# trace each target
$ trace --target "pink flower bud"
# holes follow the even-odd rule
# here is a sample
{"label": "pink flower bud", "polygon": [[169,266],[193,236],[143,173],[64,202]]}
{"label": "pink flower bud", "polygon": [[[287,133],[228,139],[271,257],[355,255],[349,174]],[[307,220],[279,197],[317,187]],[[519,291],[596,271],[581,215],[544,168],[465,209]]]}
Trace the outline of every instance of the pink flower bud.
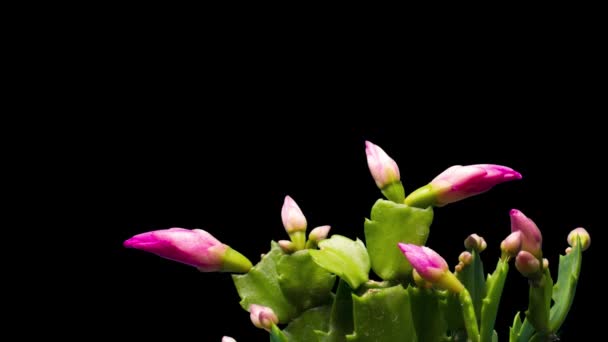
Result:
{"label": "pink flower bud", "polygon": [[368,141],[365,142],[366,148],[366,153],[368,166],[374,180],[378,188],[382,189],[391,184],[400,180],[400,174],[399,169],[395,161],[387,155],[383,149],[376,145]]}
{"label": "pink flower bud", "polygon": [[181,228],[171,228],[171,229],[152,231],[136,235],[124,242],[124,247],[138,249],[152,253],[164,258],[179,262],[196,267],[199,271],[206,272],[222,271],[233,272],[246,272],[252,267],[251,262],[242,255],[219,241],[206,231],[199,229],[190,230]]}
{"label": "pink flower bud", "polygon": [[286,196],[284,202],[281,212],[282,221],[285,228],[288,234],[299,231],[305,231],[307,226],[307,221],[301,210],[297,204],[290,196]]}
{"label": "pink flower bud", "polygon": [[439,288],[447,290],[454,293],[460,293],[465,289],[463,284],[457,279],[455,275],[448,270],[448,266],[445,260],[437,253],[428,247],[409,244],[398,243],[398,246],[404,254],[414,269],[421,278]]}
{"label": "pink flower bud", "polygon": [[515,261],[515,265],[518,271],[524,276],[529,278],[538,276],[540,271],[540,265],[541,267],[539,260],[535,256],[528,252],[523,250],[518,253]]}
{"label": "pink flower bud", "polygon": [[219,271],[222,267],[222,257],[228,248],[228,246],[223,244],[206,231],[198,229],[191,230],[180,228],[171,228],[171,229],[152,231],[136,235],[124,242],[124,246],[130,248],[134,248],[153,253],[164,258],[179,262],[196,267],[200,270],[206,272]]}
{"label": "pink flower bud", "polygon": [[234,338],[227,336],[223,336],[221,342],[237,342]]}
{"label": "pink flower bud", "polygon": [[531,253],[539,259],[542,255],[542,236],[540,231],[535,223],[520,211],[516,209],[512,209],[510,212],[511,224],[511,231],[514,232],[520,231],[522,244],[520,249]]}
{"label": "pink flower bud", "polygon": [[326,239],[331,228],[329,225],[323,225],[325,226],[320,226],[315,228],[310,232],[309,236],[309,240],[311,240],[317,242]]}
{"label": "pink flower bud", "polygon": [[469,250],[476,250],[479,254],[487,248],[487,244],[484,238],[476,234],[471,234],[465,239],[464,244],[466,249]]}
{"label": "pink flower bud", "polygon": [[437,195],[436,202],[436,206],[443,206],[487,191],[497,184],[522,178],[521,174],[514,170],[505,166],[489,164],[479,164],[466,166],[456,165],[447,169],[431,181],[430,185]]}
{"label": "pink flower bud", "polygon": [[517,231],[512,233],[508,236],[502,241],[500,247],[502,252],[510,257],[514,257],[518,254],[521,249],[522,240],[521,235],[523,234],[519,231]]}
{"label": "pink flower bud", "polygon": [[249,307],[250,314],[250,318],[253,324],[258,328],[264,329],[270,331],[273,324],[278,324],[278,318],[271,308],[259,305],[253,304]]}
{"label": "pink flower bud", "polygon": [[413,267],[423,279],[432,283],[436,282],[441,278],[444,273],[448,272],[448,264],[440,255],[431,249],[425,246],[419,246],[412,244],[397,243],[399,247]]}
{"label": "pink flower bud", "polygon": [[590,235],[584,228],[580,227],[575,229],[570,232],[567,238],[568,244],[573,247],[576,245],[576,236],[578,235],[580,240],[582,244],[582,250],[584,251],[588,249],[590,245],[591,242]]}

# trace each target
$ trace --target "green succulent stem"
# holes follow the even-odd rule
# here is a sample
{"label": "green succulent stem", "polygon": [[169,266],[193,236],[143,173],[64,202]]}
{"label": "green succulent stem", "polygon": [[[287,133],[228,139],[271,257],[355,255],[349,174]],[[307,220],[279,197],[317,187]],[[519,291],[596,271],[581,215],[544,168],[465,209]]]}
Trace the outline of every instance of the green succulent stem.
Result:
{"label": "green succulent stem", "polygon": [[294,247],[296,251],[299,250],[305,249],[306,243],[306,235],[305,231],[296,231],[289,234],[290,238],[293,243]]}
{"label": "green succulent stem", "polygon": [[539,279],[529,281],[530,286],[529,295],[529,304],[528,309],[526,312],[526,317],[537,332],[546,335],[549,331],[549,321],[550,305],[553,283],[548,269],[545,269],[543,273]]}
{"label": "green succulent stem", "polygon": [[482,301],[480,331],[482,342],[491,342],[496,318],[501,297],[506,279],[509,270],[508,259],[499,259],[495,270],[493,274],[488,276],[486,283],[487,292],[485,297]]}
{"label": "green succulent stem", "polygon": [[419,188],[407,196],[404,201],[406,205],[423,209],[432,206],[436,204],[436,199],[437,195],[430,184],[424,186]]}
{"label": "green succulent stem", "polygon": [[384,187],[381,191],[386,198],[396,203],[403,203],[403,202],[405,198],[404,189],[401,181],[397,181],[395,182],[390,184]]}
{"label": "green succulent stem", "polygon": [[462,306],[462,310],[464,323],[468,338],[472,342],[480,342],[480,337],[477,320],[473,303],[470,293],[464,288],[458,295],[459,300]]}

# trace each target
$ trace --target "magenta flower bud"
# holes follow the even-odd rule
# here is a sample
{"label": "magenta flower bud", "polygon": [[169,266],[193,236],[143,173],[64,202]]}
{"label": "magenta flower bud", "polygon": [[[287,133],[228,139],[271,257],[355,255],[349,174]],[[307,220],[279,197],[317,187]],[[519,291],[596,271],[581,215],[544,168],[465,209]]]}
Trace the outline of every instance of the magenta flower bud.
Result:
{"label": "magenta flower bud", "polygon": [[431,249],[425,246],[419,246],[412,244],[397,243],[399,247],[406,257],[412,266],[422,278],[432,283],[436,282],[444,273],[448,271],[448,264],[440,255]]}
{"label": "magenta flower bud", "polygon": [[227,245],[223,244],[206,231],[199,229],[192,230],[180,228],[171,228],[171,229],[152,231],[136,235],[124,242],[124,246],[128,248],[134,248],[153,253],[161,257],[196,267],[199,271],[206,272],[222,271],[231,272],[247,272],[252,266],[250,261]]}
{"label": "magenta flower bud", "polygon": [[406,205],[419,207],[423,208],[431,205],[440,207],[487,191],[496,185],[507,181],[521,179],[521,174],[514,170],[505,166],[490,164],[477,164],[465,166],[458,165],[450,167],[436,177],[427,185],[418,189],[409,195],[405,200]]}
{"label": "magenta flower bud", "polygon": [[510,212],[511,224],[511,232],[521,232],[521,249],[531,253],[539,259],[542,255],[542,236],[540,231],[535,223],[520,211],[516,209],[512,209]]}
{"label": "magenta flower bud", "polygon": [[425,246],[420,246],[412,244],[408,244],[398,243],[398,246],[421,278],[433,284],[445,289],[458,293],[462,291],[464,287],[456,277],[449,271],[447,262],[437,253],[431,249]]}
{"label": "magenta flower bud", "polygon": [[284,202],[281,212],[282,221],[286,231],[290,234],[294,232],[301,231],[305,231],[307,226],[307,221],[301,210],[297,204],[290,196],[286,196]]}
{"label": "magenta flower bud", "polygon": [[438,192],[437,205],[441,206],[461,200],[487,191],[496,185],[507,181],[521,179],[521,174],[514,170],[505,166],[489,164],[479,164],[475,165],[463,166],[457,165],[449,168],[432,180],[430,184],[434,188],[440,189]]}
{"label": "magenta flower bud", "polygon": [[368,141],[365,142],[366,148],[365,152],[366,152],[368,167],[376,184],[379,189],[383,189],[393,183],[400,181],[400,174],[399,169],[395,161],[387,155],[383,149],[376,145]]}
{"label": "magenta flower bud", "polygon": [[532,254],[524,250],[523,250],[518,253],[515,261],[515,265],[518,271],[523,275],[528,278],[537,278],[540,274],[541,266],[539,260]]}
{"label": "magenta flower bud", "polygon": [[250,314],[250,318],[253,324],[258,328],[264,329],[270,331],[273,324],[278,324],[278,318],[271,308],[259,305],[253,304],[249,307]]}
{"label": "magenta flower bud", "polygon": [[228,336],[223,336],[221,342],[235,342],[237,341],[233,338]]}
{"label": "magenta flower bud", "polygon": [[575,229],[570,232],[567,238],[568,244],[573,247],[577,244],[576,238],[577,234],[582,244],[582,250],[584,251],[588,249],[590,245],[591,242],[590,235],[584,228],[580,227]]}
{"label": "magenta flower bud", "polygon": [[310,232],[309,236],[309,240],[311,240],[317,242],[326,239],[331,228],[331,226],[327,225],[323,225],[325,226],[320,226],[315,228]]}
{"label": "magenta flower bud", "polygon": [[477,234],[471,234],[465,239],[464,244],[466,249],[469,250],[476,250],[479,254],[487,248],[487,244],[484,238],[480,236]]}

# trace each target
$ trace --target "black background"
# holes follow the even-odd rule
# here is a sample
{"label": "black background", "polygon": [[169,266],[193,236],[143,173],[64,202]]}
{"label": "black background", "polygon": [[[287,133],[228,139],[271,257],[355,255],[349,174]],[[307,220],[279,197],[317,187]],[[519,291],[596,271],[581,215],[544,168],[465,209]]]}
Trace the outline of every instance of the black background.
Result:
{"label": "black background", "polygon": [[[605,189],[603,168],[605,132],[594,116],[606,110],[597,80],[601,59],[593,42],[561,36],[525,43],[509,39],[440,35],[419,45],[409,38],[398,44],[361,35],[346,42],[339,33],[322,42],[309,41],[304,33],[286,37],[239,30],[227,33],[196,28],[200,35],[184,37],[188,25],[170,30],[142,25],[109,35],[99,32],[101,46],[82,53],[96,61],[83,66],[85,77],[96,85],[77,91],[87,118],[67,144],[79,165],[69,173],[86,176],[75,195],[79,210],[69,210],[83,231],[92,232],[102,250],[89,250],[86,270],[93,276],[79,287],[84,292],[77,322],[91,327],[90,332],[113,338],[219,341],[224,334],[242,341],[265,341],[268,334],[252,326],[228,274],[206,273],[140,251],[122,248],[122,242],[137,233],[173,227],[202,228],[256,262],[272,240],[286,239],[279,215],[285,194],[297,200],[312,227],[329,224],[334,234],[363,238],[363,221],[380,195],[367,169],[363,142],[368,139],[384,148],[399,164],[406,194],[425,184],[447,167],[457,164],[493,163],[510,166],[523,174],[523,180],[499,185],[489,192],[436,210],[428,245],[443,255],[451,266],[455,265],[465,237],[473,232],[485,236],[489,247],[483,254],[487,273],[492,271],[499,254],[499,242],[510,233],[508,210],[516,207],[533,219],[544,233],[544,253],[556,278],[557,256],[565,250],[568,231],[583,225],[593,236],[592,247],[585,253],[576,299],[563,328],[562,340],[573,341],[594,330],[591,310],[597,301],[603,222],[600,218]],[[496,328],[504,338],[516,312],[527,309],[527,283],[512,266],[503,296]],[[73,146],[82,142],[84,151]]]}

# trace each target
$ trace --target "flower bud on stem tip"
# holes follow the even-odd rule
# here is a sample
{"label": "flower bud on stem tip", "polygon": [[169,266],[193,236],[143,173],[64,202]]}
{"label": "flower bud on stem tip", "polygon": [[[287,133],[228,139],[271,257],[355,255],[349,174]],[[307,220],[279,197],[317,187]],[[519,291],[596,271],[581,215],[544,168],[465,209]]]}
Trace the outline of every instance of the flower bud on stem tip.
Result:
{"label": "flower bud on stem tip", "polygon": [[275,313],[271,308],[259,305],[253,304],[249,307],[250,314],[250,318],[253,324],[260,329],[264,329],[268,331],[271,329],[273,324],[277,324],[279,320]]}
{"label": "flower bud on stem tip", "polygon": [[466,249],[470,251],[474,249],[475,250],[479,253],[483,251],[487,248],[487,244],[484,238],[480,236],[477,234],[471,234],[465,239],[464,244]]}
{"label": "flower bud on stem tip", "polygon": [[570,232],[567,238],[568,244],[573,247],[576,245],[577,241],[576,242],[576,237],[578,236],[582,244],[582,250],[584,251],[588,249],[590,245],[591,241],[590,235],[584,228],[580,227],[575,229]]}
{"label": "flower bud on stem tip", "polygon": [[307,221],[301,210],[295,201],[290,196],[286,196],[284,202],[281,212],[282,221],[285,229],[293,243],[295,250],[299,250],[304,249],[306,240],[305,232],[307,225]]}

